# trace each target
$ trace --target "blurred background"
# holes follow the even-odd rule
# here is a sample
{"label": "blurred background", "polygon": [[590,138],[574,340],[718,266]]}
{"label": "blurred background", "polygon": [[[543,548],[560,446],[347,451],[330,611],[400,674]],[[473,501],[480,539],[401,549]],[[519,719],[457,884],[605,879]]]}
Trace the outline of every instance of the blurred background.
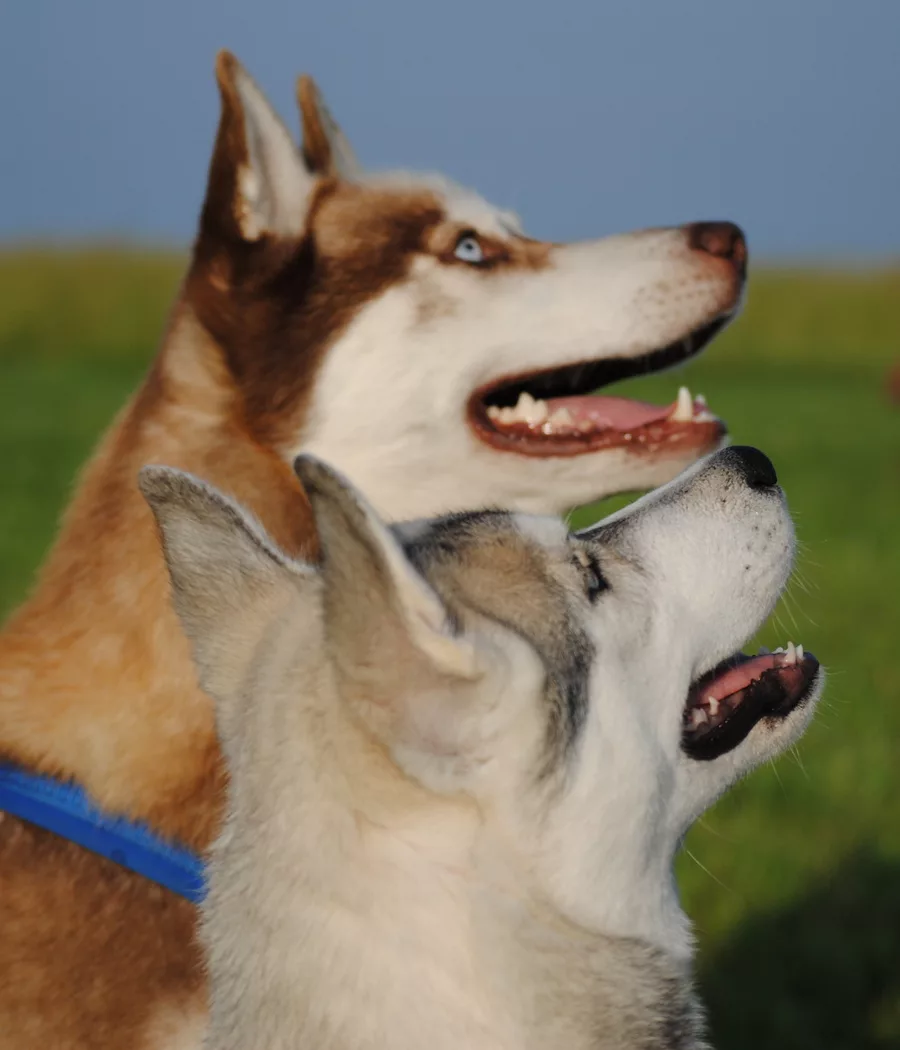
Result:
{"label": "blurred background", "polygon": [[[409,0],[305,5],[278,0],[161,0],[141,5],[114,0],[34,0],[6,6],[0,16],[0,95],[5,102],[0,218],[0,616],[22,599],[51,540],[81,463],[148,366],[183,269],[200,204],[219,110],[212,65],[219,46],[235,50],[295,131],[294,77],[313,72],[364,164],[441,170],[520,213],[532,235],[561,240],[697,219],[730,218],[745,226],[752,251],[746,312],[683,376],[628,383],[631,395],[669,401],[679,380],[704,393],[740,442],[758,444],[772,456],[791,501],[804,547],[797,584],[760,640],[772,646],[802,640],[831,670],[822,713],[797,750],[733,791],[690,835],[678,869],[687,909],[697,925],[700,977],[717,1047],[827,1050],[900,1047],[900,391],[892,402],[887,376],[900,365],[900,6],[893,0],[760,0],[744,5],[695,0],[593,3],[586,0],[426,3]],[[621,503],[580,510],[583,521]]]}

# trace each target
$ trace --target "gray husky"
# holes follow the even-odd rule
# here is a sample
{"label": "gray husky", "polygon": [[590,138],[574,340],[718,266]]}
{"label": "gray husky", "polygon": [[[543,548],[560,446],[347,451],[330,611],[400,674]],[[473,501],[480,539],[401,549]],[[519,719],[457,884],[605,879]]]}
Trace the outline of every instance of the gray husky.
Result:
{"label": "gray husky", "polygon": [[212,983],[211,1049],[241,1050],[530,1050],[534,1048],[698,1048],[704,1046],[702,1016],[691,988],[691,935],[671,874],[673,856],[689,825],[735,780],[797,739],[812,715],[823,677],[816,659],[799,646],[747,658],[737,650],[769,614],[789,578],[795,549],[792,524],[771,463],[756,449],[731,447],[587,531],[571,535],[560,520],[487,510],[388,528],[346,480],[319,461],[301,456],[296,467],[314,508],[322,555],[315,566],[286,557],[244,511],[204,483],[165,467],[145,468],[141,484],[160,524],[175,600],[205,687],[214,698],[230,779],[227,820],[212,855],[203,929]]}

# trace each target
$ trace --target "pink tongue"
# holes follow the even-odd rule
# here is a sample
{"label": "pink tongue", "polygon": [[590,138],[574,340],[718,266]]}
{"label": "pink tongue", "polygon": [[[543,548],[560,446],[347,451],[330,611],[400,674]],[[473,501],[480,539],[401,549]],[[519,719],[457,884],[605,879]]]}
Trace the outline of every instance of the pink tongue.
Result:
{"label": "pink tongue", "polygon": [[719,701],[746,688],[766,671],[780,665],[778,654],[769,654],[756,657],[743,663],[736,667],[727,671],[703,688],[701,696],[702,701],[712,697]]}
{"label": "pink tongue", "polygon": [[674,409],[674,405],[662,407],[638,401],[621,398],[597,396],[584,396],[582,397],[564,397],[548,399],[547,403],[550,414],[560,409],[566,409],[575,425],[583,422],[592,424],[596,428],[611,428],[619,430],[626,430],[666,419]]}

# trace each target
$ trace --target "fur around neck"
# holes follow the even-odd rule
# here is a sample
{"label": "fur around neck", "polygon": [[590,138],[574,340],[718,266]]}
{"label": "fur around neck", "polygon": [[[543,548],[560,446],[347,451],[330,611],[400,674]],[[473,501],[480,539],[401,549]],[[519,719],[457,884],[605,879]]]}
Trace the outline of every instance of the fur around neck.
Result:
{"label": "fur around neck", "polygon": [[[606,936],[578,929],[517,888],[502,853],[480,842],[475,804],[447,799],[442,812],[397,770],[375,742],[340,713],[340,704],[317,703],[315,712],[295,697],[267,695],[265,704],[241,704],[241,723],[230,726],[232,779],[241,789],[229,801],[226,824],[211,859],[211,890],[202,924],[212,979],[212,1024],[208,1046],[217,1050],[310,1048],[321,1050],[421,1050],[423,1031],[428,1033],[429,1050],[527,1050],[562,1046],[572,1050],[702,1050],[702,1019],[691,988],[689,964],[637,939]],[[309,683],[309,696],[334,690],[332,669],[321,660]],[[282,654],[268,650],[265,660],[276,682]]]}

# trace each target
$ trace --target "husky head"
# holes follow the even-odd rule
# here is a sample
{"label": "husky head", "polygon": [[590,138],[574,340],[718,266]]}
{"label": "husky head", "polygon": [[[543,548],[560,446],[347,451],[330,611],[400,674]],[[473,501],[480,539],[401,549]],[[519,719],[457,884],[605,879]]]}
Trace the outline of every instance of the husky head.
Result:
{"label": "husky head", "polygon": [[380,512],[401,519],[498,502],[516,510],[555,512],[614,492],[650,488],[721,444],[725,426],[684,389],[672,405],[659,407],[614,396],[589,396],[621,379],[674,365],[699,352],[736,312],[744,287],[747,248],[740,230],[731,223],[698,223],[572,244],[551,244],[526,237],[517,218],[440,176],[366,175],[308,79],[299,83],[305,147],[299,150],[258,87],[232,56],[224,54],[217,65],[223,110],[195,252],[184,294],[192,315],[215,343],[237,388],[236,409],[253,437],[291,462],[300,449],[331,461],[364,490]]}
{"label": "husky head", "polygon": [[[791,572],[795,544],[791,521],[771,463],[756,449],[733,448],[717,453],[675,481],[584,532],[571,535],[560,520],[500,512],[465,513],[388,528],[349,483],[319,461],[301,457],[297,467],[312,501],[322,546],[320,566],[301,565],[281,555],[242,512],[199,482],[165,468],[147,468],[141,482],[161,525],[177,606],[193,645],[204,686],[219,701],[222,739],[231,762],[264,783],[281,757],[290,778],[315,777],[304,798],[327,795],[338,777],[347,807],[379,824],[422,819],[435,830],[431,846],[452,854],[463,822],[461,853],[446,862],[472,866],[585,930],[643,939],[679,955],[690,943],[670,875],[673,854],[689,826],[732,782],[794,741],[811,717],[822,677],[815,657],[799,648],[746,658],[739,649],[770,613]],[[448,820],[445,805],[465,799],[468,817]]]}

